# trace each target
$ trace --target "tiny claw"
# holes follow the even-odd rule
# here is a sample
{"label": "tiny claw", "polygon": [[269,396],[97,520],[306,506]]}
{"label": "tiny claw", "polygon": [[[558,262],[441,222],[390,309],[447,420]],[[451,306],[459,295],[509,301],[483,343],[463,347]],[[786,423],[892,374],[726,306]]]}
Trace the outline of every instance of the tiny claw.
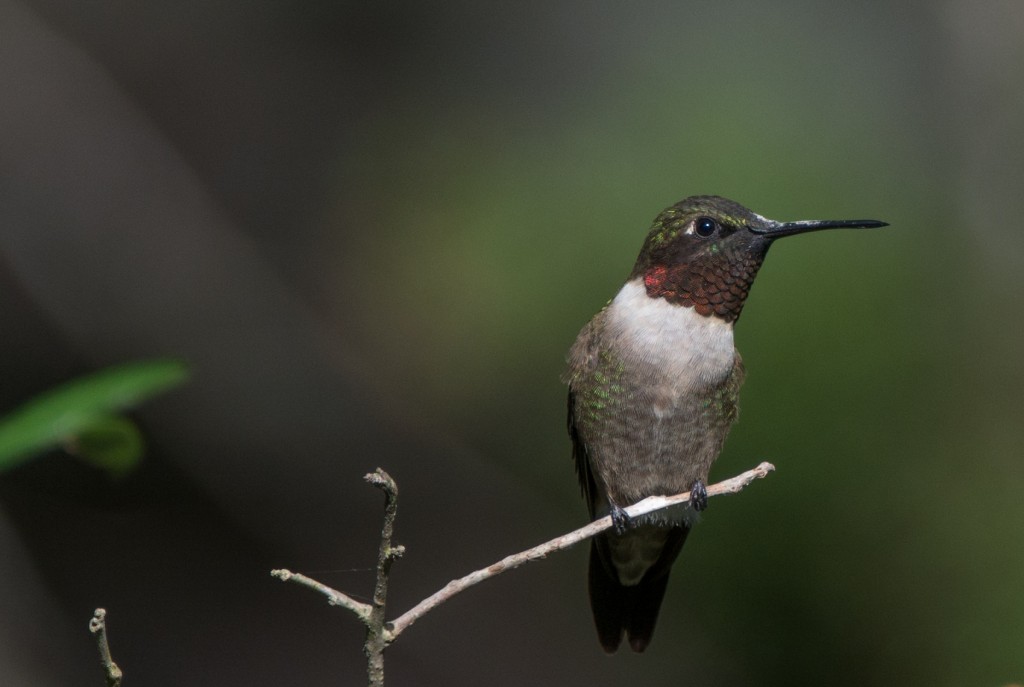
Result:
{"label": "tiny claw", "polygon": [[625,510],[616,505],[612,505],[610,515],[615,533],[621,535],[625,533],[628,528],[632,525],[632,520]]}
{"label": "tiny claw", "polygon": [[694,483],[691,488],[690,497],[690,503],[694,510],[698,512],[704,511],[707,507],[708,503],[708,496],[706,487],[702,480],[698,479]]}

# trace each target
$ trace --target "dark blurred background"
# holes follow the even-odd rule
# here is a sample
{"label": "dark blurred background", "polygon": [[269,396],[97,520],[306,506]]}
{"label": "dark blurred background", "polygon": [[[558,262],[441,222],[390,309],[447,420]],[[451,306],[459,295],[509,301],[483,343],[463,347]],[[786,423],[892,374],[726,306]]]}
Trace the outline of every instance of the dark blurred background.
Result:
{"label": "dark blurred background", "polygon": [[387,652],[388,684],[1001,685],[1024,679],[1024,477],[1020,337],[1024,259],[1024,7],[1018,2],[782,3],[650,2],[392,3],[259,0],[82,3],[69,0],[0,0],[0,410],[5,411],[65,379],[121,361],[176,355],[192,364],[192,382],[137,412],[150,448],[141,470],[117,482],[57,451],[0,477],[0,674],[5,685],[103,684],[87,622],[95,606],[107,607],[114,655],[133,685],[362,684],[361,626],[308,591],[272,580],[269,569],[287,566],[364,597],[370,592],[382,498],[360,478],[379,464],[396,476],[402,493],[397,538],[409,551],[393,570],[392,616],[459,575],[585,522],[564,429],[563,357],[580,327],[622,284],[654,215],[689,194],[721,193],[776,219],[876,217],[894,225],[879,232],[830,232],[787,241],[773,249],[736,331],[748,370],[739,422],[711,476],[721,479],[770,459],[779,472],[740,495],[715,500],[676,568],[654,642],[645,656],[600,653],[585,596],[585,546],[472,589],[419,622]]}

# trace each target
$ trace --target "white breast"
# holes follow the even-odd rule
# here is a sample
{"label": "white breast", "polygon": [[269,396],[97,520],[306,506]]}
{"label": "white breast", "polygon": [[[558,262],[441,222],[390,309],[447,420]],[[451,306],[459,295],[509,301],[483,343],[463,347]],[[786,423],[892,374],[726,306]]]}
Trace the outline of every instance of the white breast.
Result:
{"label": "white breast", "polygon": [[661,298],[650,298],[640,277],[625,284],[609,306],[607,311],[608,333],[612,336],[613,346],[624,356],[642,364],[649,364],[661,370],[667,379],[686,387],[720,380],[733,369],[735,352],[732,324],[714,316],[702,316],[690,308],[673,304]]}

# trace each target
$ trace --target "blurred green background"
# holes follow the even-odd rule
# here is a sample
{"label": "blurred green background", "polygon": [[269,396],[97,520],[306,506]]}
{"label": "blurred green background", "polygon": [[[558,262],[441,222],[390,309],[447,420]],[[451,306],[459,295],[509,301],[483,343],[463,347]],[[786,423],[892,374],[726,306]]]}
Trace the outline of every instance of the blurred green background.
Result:
{"label": "blurred green background", "polygon": [[115,658],[134,684],[360,684],[363,670],[359,624],[305,592],[271,580],[270,567],[300,569],[348,592],[369,594],[381,502],[360,476],[380,464],[396,478],[402,493],[397,536],[409,552],[395,567],[392,616],[459,575],[585,522],[564,428],[563,358],[579,329],[622,285],[654,215],[689,194],[720,193],[774,219],[883,218],[893,227],[873,232],[829,232],[786,241],[772,249],[736,330],[748,371],[738,422],[711,477],[721,479],[770,459],[779,471],[738,496],[715,499],[676,567],[653,645],[644,656],[601,654],[585,601],[585,549],[556,556],[470,591],[421,621],[388,651],[388,684],[1003,685],[1024,679],[1024,478],[1020,342],[1024,256],[1024,6],[1017,2],[783,3],[642,2],[400,3],[251,1],[74,3],[68,0],[0,0],[0,362],[0,412],[68,378],[124,360],[170,355],[190,363],[190,384],[137,412],[150,452],[135,474],[117,482],[56,452],[0,477],[0,671],[11,685],[102,684],[86,624],[95,606],[106,605]]}

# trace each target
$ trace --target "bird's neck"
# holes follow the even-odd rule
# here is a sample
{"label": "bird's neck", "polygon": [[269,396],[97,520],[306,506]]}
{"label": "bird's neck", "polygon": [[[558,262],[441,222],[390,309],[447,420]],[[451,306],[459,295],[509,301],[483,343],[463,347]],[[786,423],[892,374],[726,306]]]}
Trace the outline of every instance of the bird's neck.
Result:
{"label": "bird's neck", "polygon": [[738,319],[762,260],[751,258],[735,261],[713,260],[688,263],[638,265],[631,277],[642,281],[649,298],[662,299],[675,305],[691,308],[701,316],[718,318],[731,323]]}

